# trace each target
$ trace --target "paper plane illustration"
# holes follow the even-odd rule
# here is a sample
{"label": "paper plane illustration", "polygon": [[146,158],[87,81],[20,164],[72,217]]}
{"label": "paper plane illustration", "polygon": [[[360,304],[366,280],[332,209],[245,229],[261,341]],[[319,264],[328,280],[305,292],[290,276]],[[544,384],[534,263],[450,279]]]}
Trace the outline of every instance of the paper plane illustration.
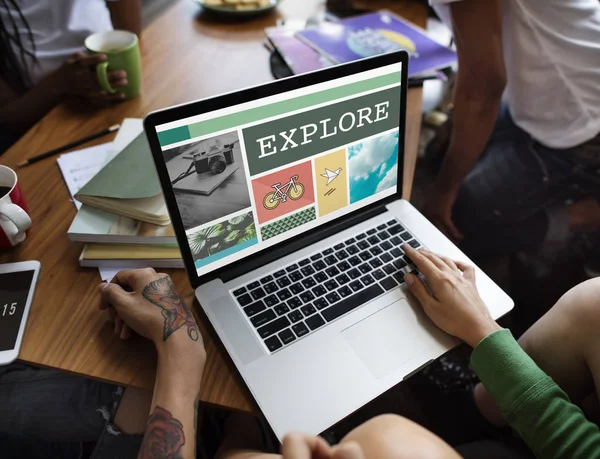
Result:
{"label": "paper plane illustration", "polygon": [[326,185],[328,185],[339,176],[339,175],[342,170],[342,168],[338,168],[338,169],[334,171],[328,170],[330,169],[325,168],[325,173],[320,175],[323,177],[327,178],[327,182]]}

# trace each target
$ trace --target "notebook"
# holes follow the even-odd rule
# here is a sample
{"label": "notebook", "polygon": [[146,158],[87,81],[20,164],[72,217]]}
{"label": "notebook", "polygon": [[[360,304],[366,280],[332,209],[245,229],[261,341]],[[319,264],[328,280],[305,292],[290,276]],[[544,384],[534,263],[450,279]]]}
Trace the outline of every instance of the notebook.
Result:
{"label": "notebook", "polygon": [[296,36],[317,51],[336,63],[344,63],[376,55],[403,49],[409,52],[408,77],[433,70],[448,67],[457,61],[456,53],[427,36],[426,31],[386,10],[377,12],[349,18],[335,23],[325,22],[314,28],[305,29],[297,32]]}
{"label": "notebook", "polygon": [[279,27],[271,27],[265,29],[266,36],[281,56],[287,65],[294,74],[299,74],[314,71],[334,65],[334,63],[326,57],[320,54],[295,36],[298,29],[285,28]]}
{"label": "notebook", "polygon": [[87,205],[83,205],[73,221],[68,231],[69,240],[76,242],[97,243],[130,244],[175,244],[176,240],[172,225],[157,225],[108,212]]}
{"label": "notebook", "polygon": [[75,198],[84,204],[103,210],[157,225],[168,225],[170,221],[160,185],[145,134],[142,132],[133,140],[76,193]]}
{"label": "notebook", "polygon": [[79,259],[80,266],[85,267],[117,268],[132,269],[147,267],[162,268],[184,268],[178,245],[134,245],[112,244],[87,244],[84,248]]}
{"label": "notebook", "polygon": [[74,195],[107,163],[112,159],[143,131],[143,120],[136,118],[126,118],[123,121],[114,141],[67,153],[62,155],[57,158],[57,164],[74,203],[77,209],[81,209],[82,203],[74,199]]}

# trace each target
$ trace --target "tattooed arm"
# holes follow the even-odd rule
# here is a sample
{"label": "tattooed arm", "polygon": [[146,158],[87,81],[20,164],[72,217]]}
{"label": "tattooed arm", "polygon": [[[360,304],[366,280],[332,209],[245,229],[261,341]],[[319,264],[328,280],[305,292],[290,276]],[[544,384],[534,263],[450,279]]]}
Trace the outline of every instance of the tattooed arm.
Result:
{"label": "tattooed arm", "polygon": [[138,459],[195,458],[197,403],[197,396],[199,389],[201,372],[195,371],[190,371],[189,364],[193,365],[186,356],[168,352],[163,355],[159,354],[159,361],[151,411]]}
{"label": "tattooed arm", "polygon": [[152,269],[119,272],[110,284],[103,283],[100,287],[102,300],[100,309],[108,309],[115,322],[115,332],[124,339],[128,338],[132,330],[154,342],[158,356],[158,366],[152,404],[143,442],[138,457],[147,459],[195,458],[197,399],[206,357],[201,335],[193,316],[176,290],[170,278],[164,274],[158,274]]}

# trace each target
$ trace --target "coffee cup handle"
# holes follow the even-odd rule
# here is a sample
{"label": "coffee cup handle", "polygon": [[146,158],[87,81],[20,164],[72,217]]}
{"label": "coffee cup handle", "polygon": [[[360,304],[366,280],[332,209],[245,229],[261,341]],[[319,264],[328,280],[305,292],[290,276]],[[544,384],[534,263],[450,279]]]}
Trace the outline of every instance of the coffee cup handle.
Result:
{"label": "coffee cup handle", "polygon": [[114,88],[112,88],[109,82],[108,77],[107,70],[108,66],[108,62],[101,62],[96,67],[96,72],[98,81],[102,90],[106,91],[109,93],[113,94],[117,92]]}
{"label": "coffee cup handle", "polygon": [[25,231],[31,226],[32,222],[30,217],[22,208],[15,204],[10,203],[0,204],[0,218],[2,218],[9,221],[8,225],[2,226],[8,238],[17,242],[22,242],[25,238]]}

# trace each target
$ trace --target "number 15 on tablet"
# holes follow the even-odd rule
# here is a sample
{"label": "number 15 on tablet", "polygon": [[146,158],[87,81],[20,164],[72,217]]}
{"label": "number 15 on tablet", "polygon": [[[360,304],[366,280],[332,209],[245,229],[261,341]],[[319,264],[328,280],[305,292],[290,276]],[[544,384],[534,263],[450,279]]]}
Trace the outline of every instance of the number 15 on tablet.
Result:
{"label": "number 15 on tablet", "polygon": [[2,316],[9,315],[14,315],[16,311],[16,309],[17,303],[13,303],[10,305],[10,309],[9,310],[9,305],[7,304],[4,305],[3,308]]}

